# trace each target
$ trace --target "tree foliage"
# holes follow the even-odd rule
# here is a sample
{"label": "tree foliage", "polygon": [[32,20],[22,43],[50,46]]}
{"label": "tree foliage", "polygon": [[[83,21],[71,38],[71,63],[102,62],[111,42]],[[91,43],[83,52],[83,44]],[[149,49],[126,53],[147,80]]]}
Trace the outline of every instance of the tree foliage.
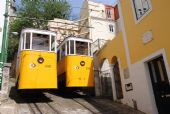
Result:
{"label": "tree foliage", "polygon": [[[47,26],[48,20],[52,20],[55,18],[68,19],[70,15],[70,7],[69,3],[65,0],[21,0],[21,2],[19,6],[18,7],[17,16],[18,14],[17,18],[10,23],[10,32],[18,32],[20,35],[21,30],[24,28],[34,28],[43,29],[47,29]],[[9,35],[10,37],[9,42],[8,57],[8,61],[9,61],[14,58],[13,57],[14,54],[17,50],[19,36],[14,38],[13,38],[14,36],[13,35]]]}

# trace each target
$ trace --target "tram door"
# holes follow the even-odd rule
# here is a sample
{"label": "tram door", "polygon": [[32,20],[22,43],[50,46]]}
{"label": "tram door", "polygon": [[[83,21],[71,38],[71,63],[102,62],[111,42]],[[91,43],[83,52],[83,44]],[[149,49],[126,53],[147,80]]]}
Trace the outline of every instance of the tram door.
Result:
{"label": "tram door", "polygon": [[162,55],[161,57],[159,57],[149,62],[148,63],[149,70],[152,84],[154,94],[155,98],[156,104],[159,114],[170,114],[170,88],[168,79],[167,74],[167,73],[164,62]]}

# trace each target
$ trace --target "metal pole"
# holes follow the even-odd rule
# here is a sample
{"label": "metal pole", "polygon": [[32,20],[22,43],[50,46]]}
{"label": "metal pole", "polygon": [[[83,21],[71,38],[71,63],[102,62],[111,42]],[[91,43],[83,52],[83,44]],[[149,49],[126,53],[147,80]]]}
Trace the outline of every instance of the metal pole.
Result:
{"label": "metal pole", "polygon": [[2,87],[2,83],[3,71],[4,62],[6,62],[7,58],[7,45],[8,39],[7,41],[8,37],[7,39],[8,35],[8,6],[9,0],[6,0],[6,5],[5,12],[4,16],[5,16],[4,22],[3,33],[2,42],[2,46],[0,56],[0,91]]}

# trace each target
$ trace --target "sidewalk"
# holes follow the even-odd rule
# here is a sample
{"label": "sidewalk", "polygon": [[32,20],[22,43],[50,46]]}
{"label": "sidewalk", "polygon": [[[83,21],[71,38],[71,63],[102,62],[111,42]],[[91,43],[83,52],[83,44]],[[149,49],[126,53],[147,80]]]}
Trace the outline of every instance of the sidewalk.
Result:
{"label": "sidewalk", "polygon": [[17,104],[15,103],[16,102],[10,99],[7,100],[3,101],[2,101],[0,105],[0,114],[17,114]]}
{"label": "sidewalk", "polygon": [[[5,93],[5,95],[1,93],[0,94],[0,114],[17,114],[17,105],[15,101],[10,99]],[[12,86],[14,86],[14,82],[13,84],[11,80],[9,85]]]}

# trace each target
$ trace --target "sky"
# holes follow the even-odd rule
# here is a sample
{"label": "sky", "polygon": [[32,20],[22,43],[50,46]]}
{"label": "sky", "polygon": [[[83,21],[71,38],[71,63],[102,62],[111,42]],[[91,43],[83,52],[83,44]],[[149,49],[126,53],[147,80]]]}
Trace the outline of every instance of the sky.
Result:
{"label": "sky", "polygon": [[[80,9],[84,0],[67,0],[70,4],[72,8],[72,11],[70,15],[70,20],[75,20],[79,18]],[[113,5],[114,4],[116,0],[92,0],[92,1],[100,3],[108,4],[109,5]],[[19,4],[20,2],[20,0],[16,0],[16,4]]]}

